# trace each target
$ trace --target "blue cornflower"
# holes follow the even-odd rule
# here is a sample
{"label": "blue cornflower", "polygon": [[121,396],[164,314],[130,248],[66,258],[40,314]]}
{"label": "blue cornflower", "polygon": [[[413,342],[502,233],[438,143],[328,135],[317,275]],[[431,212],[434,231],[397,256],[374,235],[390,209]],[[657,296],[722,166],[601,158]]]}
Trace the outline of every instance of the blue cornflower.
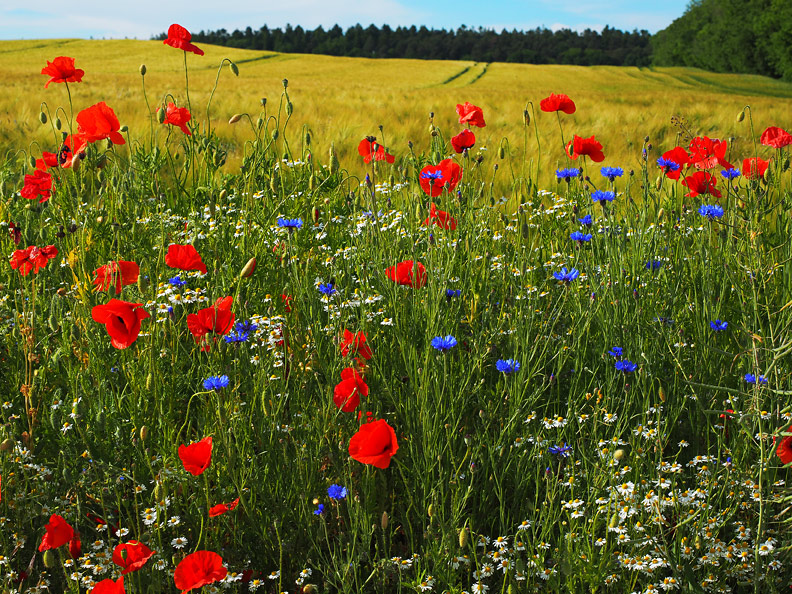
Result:
{"label": "blue cornflower", "polygon": [[581,173],[581,169],[575,168],[565,168],[556,171],[556,175],[559,180],[564,179],[568,181],[572,178],[578,177]]}
{"label": "blue cornflower", "polygon": [[722,321],[719,319],[714,320],[716,321],[711,321],[710,324],[712,330],[717,332],[726,330],[728,326],[728,322]]}
{"label": "blue cornflower", "polygon": [[569,447],[565,441],[563,446],[550,446],[547,451],[551,454],[560,456],[561,457],[568,457],[572,453],[573,449],[570,445]]}
{"label": "blue cornflower", "polygon": [[248,333],[255,332],[258,327],[252,320],[238,321],[234,326],[234,331],[241,333]]}
{"label": "blue cornflower", "polygon": [[508,374],[517,372],[520,368],[520,363],[513,359],[509,359],[505,360],[498,360],[496,363],[496,369],[504,374]]}
{"label": "blue cornflower", "polygon": [[433,180],[438,180],[443,178],[443,171],[439,169],[438,170],[432,171],[420,172],[420,178],[424,179]]}
{"label": "blue cornflower", "polygon": [[583,225],[589,227],[593,224],[592,216],[591,215],[587,215],[577,220]]}
{"label": "blue cornflower", "polygon": [[329,297],[337,292],[332,281],[331,283],[322,284],[318,285],[318,290],[323,294]]}
{"label": "blue cornflower", "polygon": [[575,231],[570,234],[570,240],[577,241],[581,243],[586,242],[590,242],[592,238],[592,234],[585,234],[579,231]]}
{"label": "blue cornflower", "polygon": [[249,337],[249,333],[245,332],[233,332],[224,336],[224,341],[229,344],[234,343],[238,343],[247,341]]}
{"label": "blue cornflower", "polygon": [[662,168],[666,173],[678,171],[680,169],[680,165],[672,160],[661,157],[656,160],[658,165],[658,166]]}
{"label": "blue cornflower", "polygon": [[761,375],[757,376],[748,372],[744,377],[744,380],[749,384],[755,384],[766,385],[768,382],[767,378]]}
{"label": "blue cornflower", "polygon": [[449,300],[454,297],[459,297],[461,294],[461,290],[457,289],[456,290],[452,289],[447,289],[446,292],[446,296]]}
{"label": "blue cornflower", "polygon": [[187,283],[181,279],[179,275],[176,276],[168,280],[169,284],[175,287],[180,287],[186,285]]}
{"label": "blue cornflower", "polygon": [[621,177],[624,173],[623,169],[618,167],[601,167],[601,174],[612,182],[614,181],[616,177]]}
{"label": "blue cornflower", "polygon": [[327,490],[328,495],[331,499],[338,500],[346,499],[348,492],[345,487],[339,485],[333,484]]}
{"label": "blue cornflower", "polygon": [[457,345],[457,341],[453,335],[447,335],[449,336],[441,337],[439,336],[432,339],[431,344],[434,348],[442,352],[447,352],[452,348]]}
{"label": "blue cornflower", "polygon": [[324,512],[324,504],[318,504],[317,509],[313,511],[313,514],[316,515],[322,515]]}
{"label": "blue cornflower", "polygon": [[574,268],[568,270],[564,266],[559,272],[555,272],[553,275],[557,280],[566,282],[570,282],[576,279],[579,275],[579,271]]}
{"label": "blue cornflower", "polygon": [[623,353],[623,349],[624,348],[616,346],[618,347],[612,347],[612,348],[607,354],[619,359],[622,357]]}
{"label": "blue cornflower", "polygon": [[663,261],[659,260],[651,260],[645,263],[645,268],[648,270],[655,271],[663,267]]}
{"label": "blue cornflower", "polygon": [[717,205],[705,205],[707,204],[699,206],[698,213],[702,216],[706,217],[711,220],[715,218],[719,218],[723,216],[724,212],[723,208]]}
{"label": "blue cornflower", "polygon": [[620,360],[615,363],[616,369],[625,373],[633,372],[637,369],[638,365],[628,360]]}
{"label": "blue cornflower", "polygon": [[733,179],[740,176],[741,172],[735,168],[723,170],[720,173],[723,177],[729,180]]}
{"label": "blue cornflower", "polygon": [[276,220],[279,227],[290,229],[290,231],[301,228],[303,224],[302,218],[291,219],[280,217]]}
{"label": "blue cornflower", "polygon": [[213,376],[208,378],[203,381],[203,385],[204,389],[209,390],[213,390],[218,391],[223,388],[227,387],[229,384],[229,378],[225,375],[220,376]]}
{"label": "blue cornflower", "polygon": [[607,202],[612,202],[615,198],[615,192],[598,190],[590,194],[593,201],[602,203]]}

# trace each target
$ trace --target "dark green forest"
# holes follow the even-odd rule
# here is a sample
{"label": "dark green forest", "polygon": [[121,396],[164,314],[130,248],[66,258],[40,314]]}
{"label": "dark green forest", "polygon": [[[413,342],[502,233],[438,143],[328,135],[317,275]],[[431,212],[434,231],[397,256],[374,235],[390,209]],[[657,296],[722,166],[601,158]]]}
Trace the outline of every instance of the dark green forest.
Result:
{"label": "dark green forest", "polygon": [[[310,53],[353,57],[463,60],[481,62],[510,62],[543,64],[646,66],[688,66],[719,72],[759,74],[792,81],[792,0],[692,0],[683,15],[653,36],[646,30],[628,32],[606,26],[601,32],[588,29],[581,32],[540,28],[524,31],[460,27],[456,30],[430,29],[423,27],[355,26],[344,29],[337,25],[326,30],[321,26],[309,31],[301,27],[269,28],[266,24],[258,29],[201,31],[193,35],[193,41],[247,49],[266,50],[284,53]],[[155,39],[166,38],[164,32]]]}

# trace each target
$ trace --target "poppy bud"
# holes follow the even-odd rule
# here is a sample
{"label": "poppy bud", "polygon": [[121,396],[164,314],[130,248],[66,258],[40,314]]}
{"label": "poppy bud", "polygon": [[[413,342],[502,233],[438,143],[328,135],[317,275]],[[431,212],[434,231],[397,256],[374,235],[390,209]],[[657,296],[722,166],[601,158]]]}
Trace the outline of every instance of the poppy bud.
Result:
{"label": "poppy bud", "polygon": [[[65,131],[61,131],[61,134],[62,142],[66,142],[65,141],[68,136],[68,133]],[[84,155],[86,153],[80,153],[80,155]],[[74,161],[73,164],[75,164],[78,162]]]}
{"label": "poppy bud", "polygon": [[286,112],[287,116],[291,116],[293,112],[293,105],[291,101],[288,101],[286,105]]}
{"label": "poppy bud", "polygon": [[62,297],[66,295],[67,291],[65,288],[66,287],[61,287],[55,292],[61,297]]}
{"label": "poppy bud", "polygon": [[787,158],[783,161],[782,166],[782,171],[787,171],[790,167],[790,160],[791,159]]}
{"label": "poppy bud", "polygon": [[525,109],[523,114],[524,116],[524,122],[527,127],[530,123],[530,114],[529,110]]}
{"label": "poppy bud", "polygon": [[772,184],[773,180],[773,175],[772,170],[769,166],[762,177],[763,181],[767,184]]}
{"label": "poppy bud", "polygon": [[263,118],[259,117],[258,116],[256,123],[257,129],[261,129],[264,123],[264,122]]}
{"label": "poppy bud", "polygon": [[619,516],[616,512],[611,517],[609,523],[609,528],[616,528],[619,524]]}
{"label": "poppy bud", "polygon": [[14,445],[14,441],[10,438],[6,438],[6,439],[1,442],[3,443],[0,443],[0,451],[4,452],[8,452],[13,450]]}
{"label": "poppy bud", "polygon": [[666,401],[666,395],[662,387],[662,385],[659,389],[659,391],[658,395],[662,403]]}
{"label": "poppy bud", "polygon": [[613,459],[618,461],[622,459],[625,453],[623,449],[618,449],[614,452]]}
{"label": "poppy bud", "polygon": [[282,81],[282,84],[285,90],[288,86],[288,79],[284,78]]}
{"label": "poppy bud", "polygon": [[157,111],[157,119],[160,124],[164,123],[166,114],[164,109],[161,106]]}
{"label": "poppy bud", "polygon": [[228,120],[229,125],[235,124],[236,123],[242,118],[242,114],[235,114]]}
{"label": "poppy bud", "polygon": [[438,129],[433,126],[430,126],[430,134],[432,137],[436,137],[440,134],[439,133]]}
{"label": "poppy bud", "polygon": [[318,594],[318,588],[313,584],[308,583],[304,585],[301,591],[301,594]]}
{"label": "poppy bud", "polygon": [[466,547],[468,540],[469,534],[466,524],[460,531],[458,537],[458,541],[460,548],[464,549]]}
{"label": "poppy bud", "polygon": [[129,129],[127,124],[123,125],[122,125],[119,130],[123,133],[127,133]]}
{"label": "poppy bud", "polygon": [[148,278],[141,274],[139,274],[138,277],[137,284],[138,290],[143,294],[148,286]]}
{"label": "poppy bud", "polygon": [[62,124],[60,118],[56,117],[56,118],[54,121],[55,126],[57,130],[61,130],[62,126]]}
{"label": "poppy bud", "polygon": [[380,525],[383,531],[387,529],[389,520],[389,515],[388,517],[387,511],[383,511],[383,513],[381,517],[381,520]]}
{"label": "poppy bud", "polygon": [[738,123],[744,121],[745,117],[745,113],[744,110],[741,110],[738,115],[736,119],[736,120]]}
{"label": "poppy bud", "polygon": [[228,194],[227,190],[225,189],[224,189],[220,191],[219,195],[219,199],[221,202],[225,200]]}
{"label": "poppy bud", "polygon": [[43,559],[44,566],[49,569],[55,567],[55,555],[52,549],[49,549],[44,552]]}
{"label": "poppy bud", "polygon": [[499,159],[504,159],[506,154],[505,151],[505,149],[503,145],[502,144],[499,148],[498,155]]}
{"label": "poppy bud", "polygon": [[240,278],[248,278],[254,273],[256,266],[257,262],[255,257],[250,258],[243,268],[240,273]]}
{"label": "poppy bud", "polygon": [[237,65],[233,62],[229,62],[229,67],[233,74],[238,77],[239,75],[239,70]]}
{"label": "poppy bud", "polygon": [[306,146],[310,146],[311,142],[311,137],[310,132],[307,132],[306,130],[304,137],[304,142]]}
{"label": "poppy bud", "polygon": [[433,504],[430,504],[428,508],[427,513],[430,518],[433,516],[433,510],[434,512]]}
{"label": "poppy bud", "polygon": [[149,430],[147,426],[143,425],[140,430],[140,433],[139,433],[141,441],[146,441],[149,435]]}
{"label": "poppy bud", "polygon": [[42,111],[39,115],[39,119],[42,124],[46,124],[48,120],[46,113]]}
{"label": "poppy bud", "polygon": [[273,170],[273,174],[270,180],[270,190],[271,190],[273,194],[277,194],[278,190],[278,180],[277,176]]}
{"label": "poppy bud", "polygon": [[278,139],[279,135],[279,131],[276,129],[274,129],[271,136],[272,137],[272,141],[276,141]]}
{"label": "poppy bud", "polygon": [[317,184],[317,180],[315,174],[311,174],[309,178],[309,190],[314,191],[316,188]]}
{"label": "poppy bud", "polygon": [[141,76],[145,76],[147,69],[145,64],[141,64],[139,68],[139,72]]}
{"label": "poppy bud", "polygon": [[36,158],[31,155],[29,158],[29,164],[31,168],[35,169],[36,165]]}

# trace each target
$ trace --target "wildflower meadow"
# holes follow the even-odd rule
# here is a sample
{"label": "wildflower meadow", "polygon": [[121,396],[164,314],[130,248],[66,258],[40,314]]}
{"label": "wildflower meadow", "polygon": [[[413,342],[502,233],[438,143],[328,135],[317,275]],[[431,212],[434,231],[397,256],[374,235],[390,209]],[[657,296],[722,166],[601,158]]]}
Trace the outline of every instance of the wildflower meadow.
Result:
{"label": "wildflower meadow", "polygon": [[[72,56],[51,56],[28,76],[41,80],[41,124],[49,139],[8,151],[0,165],[0,242],[7,257],[0,269],[0,591],[93,593],[254,592],[272,593],[787,592],[792,582],[792,493],[787,486],[792,460],[792,199],[789,120],[757,129],[751,105],[735,113],[739,139],[674,118],[675,143],[656,147],[639,129],[620,130],[632,142],[635,165],[612,160],[597,128],[575,126],[576,100],[563,92],[524,98],[525,154],[548,138],[558,166],[512,156],[508,139],[484,152],[478,140],[499,103],[475,104],[462,95],[445,108],[455,125],[446,129],[435,123],[409,143],[390,145],[381,125],[349,147],[318,151],[310,128],[289,126],[295,108],[286,78],[279,96],[262,99],[258,113],[236,113],[230,121],[245,132],[238,170],[226,166],[231,149],[189,78],[205,57],[186,29],[174,23],[159,51],[183,57],[183,73],[164,97],[146,94],[146,66],[140,68],[146,125],[125,126],[109,88],[106,101],[85,102],[81,90],[93,73]],[[225,59],[215,66],[236,76],[246,66]]]}

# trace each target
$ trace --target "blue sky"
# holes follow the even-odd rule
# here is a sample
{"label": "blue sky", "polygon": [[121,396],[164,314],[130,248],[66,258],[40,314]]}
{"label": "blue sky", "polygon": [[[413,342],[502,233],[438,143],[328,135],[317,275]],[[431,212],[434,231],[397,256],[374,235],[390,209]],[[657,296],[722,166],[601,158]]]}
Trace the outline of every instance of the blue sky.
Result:
{"label": "blue sky", "polygon": [[223,28],[230,30],[252,26],[255,30],[265,23],[273,28],[288,23],[309,28],[339,24],[344,27],[356,24],[421,25],[438,28],[456,28],[461,25],[499,29],[526,29],[544,26],[553,29],[566,27],[578,30],[587,28],[600,29],[606,25],[623,29],[646,29],[653,32],[663,28],[684,12],[688,0],[641,1],[613,0],[282,0],[192,0],[134,0],[130,2],[115,2],[104,0],[80,0],[73,2],[58,0],[3,0],[0,10],[0,39],[28,39],[66,37],[122,38],[126,37],[144,39],[165,30],[174,21],[193,31]]}

